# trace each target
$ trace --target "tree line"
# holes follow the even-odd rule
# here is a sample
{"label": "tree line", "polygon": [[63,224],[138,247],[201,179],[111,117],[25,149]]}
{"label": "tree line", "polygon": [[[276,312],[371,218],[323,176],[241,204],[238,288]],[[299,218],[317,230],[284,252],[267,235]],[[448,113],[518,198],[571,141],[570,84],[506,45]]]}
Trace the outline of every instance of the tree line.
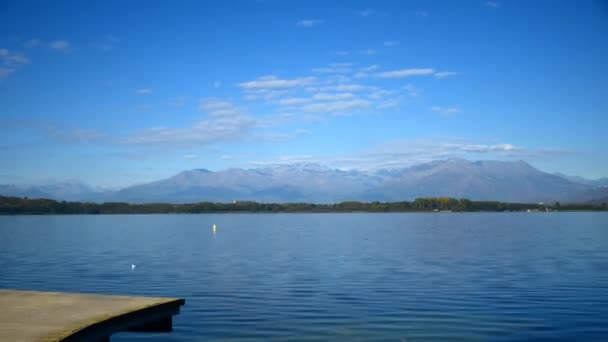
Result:
{"label": "tree line", "polygon": [[606,203],[596,204],[561,204],[557,202],[551,205],[501,202],[497,201],[474,201],[467,199],[458,199],[445,197],[429,198],[418,198],[413,201],[389,202],[365,202],[351,201],[328,204],[298,203],[261,203],[250,201],[237,201],[233,203],[224,203],[206,202],[179,204],[161,203],[151,203],[139,204],[120,202],[111,202],[99,203],[58,201],[49,199],[36,199],[0,196],[0,214],[10,215],[23,214],[153,214],[186,213],[198,214],[204,213],[292,213],[391,212],[432,212],[436,211],[469,212],[489,211],[493,212],[510,211],[569,211],[580,210],[603,211],[608,210]]}

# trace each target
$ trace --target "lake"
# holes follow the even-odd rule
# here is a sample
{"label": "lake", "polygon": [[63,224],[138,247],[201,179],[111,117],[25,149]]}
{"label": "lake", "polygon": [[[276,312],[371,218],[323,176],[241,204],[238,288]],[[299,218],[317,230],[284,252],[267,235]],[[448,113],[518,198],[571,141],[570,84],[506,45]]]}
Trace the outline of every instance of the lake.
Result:
{"label": "lake", "polygon": [[122,333],[113,336],[112,341],[362,340],[403,341],[450,340],[481,341],[546,340],[590,340],[604,341],[608,339],[608,213],[408,213],[404,214],[258,214],[168,215],[46,216],[0,216],[0,288],[181,297],[187,298],[182,313],[174,318],[174,332],[169,334],[144,334]]}

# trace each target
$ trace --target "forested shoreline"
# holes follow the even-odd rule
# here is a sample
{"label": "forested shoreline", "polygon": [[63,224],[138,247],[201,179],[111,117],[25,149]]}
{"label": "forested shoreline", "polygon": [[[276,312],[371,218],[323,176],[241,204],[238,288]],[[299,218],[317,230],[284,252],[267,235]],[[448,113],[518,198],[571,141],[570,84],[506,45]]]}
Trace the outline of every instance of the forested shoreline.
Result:
{"label": "forested shoreline", "polygon": [[352,201],[328,204],[298,203],[261,203],[250,201],[236,201],[232,203],[221,203],[205,202],[180,204],[160,203],[149,203],[141,204],[118,202],[95,203],[58,201],[49,199],[36,199],[0,196],[0,214],[9,215],[32,214],[151,214],[186,213],[196,214],[203,213],[320,213],[375,212],[475,212],[487,211],[491,212],[514,211],[603,211],[608,210],[605,202],[598,205],[590,204],[562,204],[558,202],[550,204],[537,204],[515,203],[492,201],[476,201],[443,197],[435,198],[419,198],[413,201],[391,202],[360,202]]}

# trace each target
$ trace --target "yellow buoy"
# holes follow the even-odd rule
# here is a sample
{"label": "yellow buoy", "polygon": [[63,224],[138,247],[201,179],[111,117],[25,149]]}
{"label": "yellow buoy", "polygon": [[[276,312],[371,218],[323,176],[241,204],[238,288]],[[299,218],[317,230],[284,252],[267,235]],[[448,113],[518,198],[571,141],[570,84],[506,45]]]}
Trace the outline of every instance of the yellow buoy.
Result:
{"label": "yellow buoy", "polygon": [[215,234],[216,230],[216,226],[217,225],[213,224],[213,231]]}

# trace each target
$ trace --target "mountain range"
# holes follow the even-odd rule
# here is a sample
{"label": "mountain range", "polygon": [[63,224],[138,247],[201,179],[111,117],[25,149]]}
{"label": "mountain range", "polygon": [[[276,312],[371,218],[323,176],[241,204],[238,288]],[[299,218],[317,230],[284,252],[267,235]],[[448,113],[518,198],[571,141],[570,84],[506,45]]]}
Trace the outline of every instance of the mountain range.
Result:
{"label": "mountain range", "polygon": [[168,178],[148,183],[130,186],[117,190],[102,190],[77,182],[67,182],[38,185],[0,185],[0,195],[75,201],[119,201],[139,203],[161,202],[180,203],[205,201],[230,202],[237,200],[251,200],[259,202],[294,202],[329,203],[354,200],[359,201],[395,201],[412,200],[418,197],[437,197],[441,196],[479,200],[493,200],[509,202],[586,202],[608,201],[608,178],[593,180],[543,172],[522,161],[470,161],[462,159],[450,159],[425,163],[405,168],[385,169],[373,171],[333,169],[319,164],[304,163],[249,169],[235,168],[214,172],[204,169],[187,170]]}

